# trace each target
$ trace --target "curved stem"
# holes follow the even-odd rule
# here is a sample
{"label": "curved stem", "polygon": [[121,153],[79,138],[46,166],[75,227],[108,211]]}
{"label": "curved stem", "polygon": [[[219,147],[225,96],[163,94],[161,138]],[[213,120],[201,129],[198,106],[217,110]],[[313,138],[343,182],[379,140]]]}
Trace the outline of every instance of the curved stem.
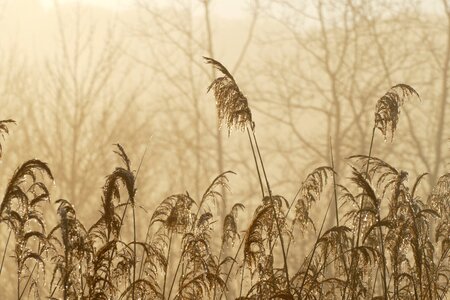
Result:
{"label": "curved stem", "polygon": [[240,285],[239,299],[241,299],[242,296],[243,282],[245,270],[245,268],[246,258],[244,253],[244,259],[242,267],[242,271]]}
{"label": "curved stem", "polygon": [[64,263],[63,288],[63,299],[66,300],[67,298],[67,290],[69,275],[69,253],[67,245],[64,245]]}
{"label": "curved stem", "polygon": [[132,205],[133,221],[133,238],[134,242],[133,247],[133,274],[132,293],[132,298],[135,299],[135,292],[136,272],[136,239],[137,241],[136,234],[136,222],[135,209],[135,205],[133,201]]}
{"label": "curved stem", "polygon": [[[382,272],[383,278],[383,285],[384,299],[388,299],[387,286],[387,272],[386,259],[384,245],[382,229],[383,228],[379,227],[379,236],[381,249],[382,263],[383,264],[382,268],[383,274]],[[379,207],[378,216],[378,221],[379,223],[381,219],[380,216],[380,209]]]}
{"label": "curved stem", "polygon": [[265,197],[263,185],[261,177],[261,175],[257,160],[253,143],[251,137],[250,132],[248,126],[246,128],[249,140],[251,147],[252,152],[256,168],[259,182],[262,195],[263,199]]}
{"label": "curved stem", "polygon": [[[121,217],[117,235],[120,236],[121,231],[125,216],[127,209],[128,206],[131,201],[131,198],[129,194],[128,198],[123,212]],[[149,140],[142,156],[134,178],[134,181],[136,184],[140,170],[143,163],[144,158],[147,152],[149,144]],[[116,248],[113,248],[109,257],[108,262],[108,270],[110,270],[113,257],[115,253]],[[134,236],[134,246],[135,244],[136,245],[136,241],[135,234],[136,233],[135,226],[135,220],[134,201],[136,200],[133,200],[133,214]],[[103,284],[103,289],[105,288],[107,280],[108,280],[108,272],[106,275],[106,279]],[[136,263],[136,254],[134,254],[134,263]],[[109,231],[108,233],[108,237],[107,241],[109,241],[110,235]],[[133,296],[134,294],[134,285],[133,287]],[[134,248],[134,250],[136,250],[136,246]],[[133,278],[135,278],[134,275],[133,273]],[[135,270],[134,268],[134,272],[135,274]]]}
{"label": "curved stem", "polygon": [[20,300],[20,272],[21,272],[18,267],[17,276],[17,299]]}
{"label": "curved stem", "polygon": [[[370,145],[368,158],[366,168],[366,178],[369,179],[369,173],[368,175],[369,170],[370,160],[372,154],[373,144],[376,127],[374,125],[372,132],[371,141]],[[360,214],[358,222],[357,239],[356,243],[356,247],[360,246],[359,245],[361,228],[362,218],[362,214]],[[362,208],[364,199],[362,196],[360,204],[360,208]]]}
{"label": "curved stem", "polygon": [[[219,255],[217,261],[218,266],[216,275],[220,275],[220,260],[223,253],[223,248],[226,240],[222,239],[222,243],[220,248]],[[215,300],[216,299],[217,289],[217,285],[214,285],[214,289],[213,298],[211,299]]]}
{"label": "curved stem", "polygon": [[[332,177],[333,175],[333,188],[335,207],[336,222],[336,226],[339,227],[339,211],[337,194],[337,190],[336,175],[334,169],[335,165],[334,164],[334,158],[331,137],[330,138],[330,150],[331,162],[331,166],[333,170]],[[343,247],[344,243],[341,242],[341,235],[339,235],[339,242],[337,246],[339,249],[338,248],[339,253],[343,253]],[[342,260],[347,278],[348,280],[348,268],[347,263],[345,259],[345,256],[342,256]],[[343,298],[345,299],[345,290],[344,288]]]}
{"label": "curved stem", "polygon": [[3,268],[5,258],[6,254],[10,239],[12,231],[10,228],[9,232],[5,247],[3,254],[1,263],[0,268],[0,275],[1,275]]}
{"label": "curved stem", "polygon": [[333,170],[332,177],[333,175],[333,186],[334,196],[335,208],[336,222],[336,226],[340,227],[339,226],[338,202],[337,195],[336,182],[336,178],[334,170],[334,164],[333,149],[331,141],[331,136],[330,139],[330,150],[331,162],[331,166]]}
{"label": "curved stem", "polygon": [[57,288],[61,280],[61,276],[58,280],[58,281],[54,287],[54,288],[51,293],[49,297],[51,299],[56,291]]}
{"label": "curved stem", "polygon": [[[172,241],[173,236],[173,232],[171,232],[169,238],[168,252],[167,257],[167,264],[166,271],[164,275],[163,289],[162,300],[164,300],[165,292],[166,287],[167,275],[169,268],[168,269],[169,265],[170,253]],[[169,296],[170,298],[170,295]]]}
{"label": "curved stem", "polygon": [[37,264],[35,263],[29,277],[28,278],[26,283],[22,290],[21,294],[20,295],[19,299],[22,299],[23,295],[24,294],[26,289],[28,286],[29,282],[31,279],[32,274],[33,274],[35,269],[37,266]]}
{"label": "curved stem", "polygon": [[[24,287],[23,288],[21,293],[19,299],[22,299],[23,296],[33,275],[35,270],[38,265],[38,263],[35,263],[32,270],[29,275]],[[39,241],[39,247],[38,245],[39,253],[40,254],[42,254],[43,250],[43,248],[41,248],[41,244]]]}
{"label": "curved stem", "polygon": [[303,280],[298,293],[301,298],[301,293],[305,284],[307,275],[313,259],[315,252],[317,248],[318,242],[321,236],[323,229],[328,213],[330,207],[332,202],[332,198],[331,201],[329,203],[322,222],[321,227],[318,234],[315,244],[314,244],[310,259],[309,260],[303,279]]}
{"label": "curved stem", "polygon": [[[287,218],[296,199],[301,190],[301,186],[297,191],[291,202],[287,211],[285,214],[285,218]],[[288,256],[290,248],[290,246],[292,242],[292,235],[289,235],[288,237],[289,239],[286,251],[286,255]],[[291,231],[292,231],[294,227],[294,223],[291,227]]]}
{"label": "curved stem", "polygon": [[[236,253],[233,260],[229,270],[227,274],[227,276],[224,282],[224,286],[226,286],[232,270],[235,263],[240,250],[242,246],[245,239],[245,236],[244,236],[241,241],[237,251],[236,252]],[[222,290],[222,293],[220,297],[219,296],[219,300],[221,300],[222,297],[224,292]]]}
{"label": "curved stem", "polygon": [[[273,198],[272,193],[267,176],[262,158],[260,151],[254,131],[252,131],[256,149],[258,154],[261,165],[261,166],[266,183],[273,211],[274,216],[276,223],[278,233],[281,246],[282,250],[284,265],[284,271],[286,276],[287,288],[288,293],[290,294],[290,281],[288,269],[287,259],[285,246],[283,237],[281,227],[279,220],[278,215],[275,208],[275,204]],[[248,126],[247,129],[248,131]]]}
{"label": "curved stem", "polygon": [[[142,253],[140,267],[138,279],[141,279],[143,270],[144,270],[144,261],[146,253],[144,250]],[[147,244],[151,225],[151,221],[149,221],[149,225],[148,226],[145,240],[145,244]]]}
{"label": "curved stem", "polygon": [[[372,131],[371,140],[369,149],[369,153],[366,168],[366,178],[370,177],[369,176],[368,174],[369,170],[370,160],[372,153],[374,138],[376,127],[374,124]],[[361,229],[362,219],[362,214],[360,214],[358,220],[358,226],[356,238],[356,247],[359,247]],[[353,266],[354,268],[354,258],[352,255],[350,263],[350,268],[351,270]],[[361,197],[360,206],[360,208],[362,208],[364,203],[364,197]],[[346,291],[349,283],[347,282],[347,283],[344,289],[344,295]],[[355,246],[354,241],[354,236],[352,242],[352,247]],[[353,278],[352,280],[351,278],[350,283],[351,285],[352,283]]]}
{"label": "curved stem", "polygon": [[170,300],[170,298],[176,279],[177,275],[181,265],[182,259],[183,261],[184,250],[183,250],[180,256],[180,258],[178,262],[176,270],[173,278],[169,292],[168,297],[167,299]]}

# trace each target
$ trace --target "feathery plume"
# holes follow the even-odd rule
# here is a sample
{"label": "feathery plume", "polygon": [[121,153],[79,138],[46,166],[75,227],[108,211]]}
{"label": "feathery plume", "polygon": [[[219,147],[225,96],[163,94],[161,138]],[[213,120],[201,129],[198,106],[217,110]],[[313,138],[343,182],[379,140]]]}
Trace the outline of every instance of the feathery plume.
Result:
{"label": "feathery plume", "polygon": [[386,140],[390,131],[391,139],[392,141],[397,125],[399,119],[400,109],[404,102],[406,98],[412,95],[417,96],[420,100],[420,97],[416,90],[410,86],[405,84],[397,84],[389,89],[377,102],[375,112],[375,127],[379,129],[382,133]]}
{"label": "feathery plume", "polygon": [[216,101],[217,113],[221,125],[224,121],[228,128],[228,135],[233,127],[244,131],[248,122],[253,130],[254,128],[254,123],[252,120],[252,114],[248,105],[248,101],[247,99],[240,90],[236,82],[233,77],[225,67],[219,62],[211,58],[204,57],[206,63],[211,64],[225,76],[216,78],[210,85],[207,91],[213,90]]}

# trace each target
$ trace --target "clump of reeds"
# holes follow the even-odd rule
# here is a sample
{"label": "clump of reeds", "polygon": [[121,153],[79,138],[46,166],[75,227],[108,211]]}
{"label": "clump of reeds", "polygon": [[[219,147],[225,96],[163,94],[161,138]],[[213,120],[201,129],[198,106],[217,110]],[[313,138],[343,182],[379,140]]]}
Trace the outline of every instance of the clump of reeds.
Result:
{"label": "clump of reeds", "polygon": [[[39,180],[39,172],[53,180],[53,176],[50,170],[46,164],[39,160],[33,159],[22,164],[15,172],[9,182],[0,206],[0,223],[5,223],[14,235],[15,240],[14,257],[16,261],[17,273],[17,299],[21,299],[29,283],[36,294],[39,292],[37,280],[38,280],[34,273],[35,268],[30,268],[34,264],[39,264],[38,272],[45,270],[45,264],[42,253],[47,246],[47,239],[45,233],[45,224],[41,203],[49,201],[49,192],[44,182]],[[9,236],[3,255],[0,271],[2,271],[4,259],[9,242]],[[25,287],[20,286],[24,278],[28,278]],[[32,242],[37,241],[37,245]]]}
{"label": "clump of reeds", "polygon": [[[244,209],[243,203],[236,203],[224,218],[221,235],[213,225],[218,221],[211,208],[223,200],[222,187],[228,190],[228,176],[235,173],[228,171],[214,178],[201,197],[195,200],[187,191],[166,197],[152,212],[145,239],[140,241],[137,229],[137,175],[123,147],[117,144],[116,152],[122,162],[106,178],[100,198],[100,215],[93,225],[85,228],[78,218],[75,207],[67,200],[56,200],[58,221],[47,236],[43,205],[50,202],[50,192],[44,180],[53,178],[50,168],[41,160],[30,160],[21,165],[8,183],[0,208],[0,225],[4,224],[10,231],[3,254],[0,275],[7,252],[11,250],[16,264],[17,282],[17,298],[82,299],[220,299],[232,293],[240,299],[444,299],[449,293],[450,259],[450,173],[442,175],[429,195],[419,193],[421,183],[426,174],[419,175],[410,186],[408,173],[372,154],[375,133],[378,128],[384,137],[393,137],[398,124],[400,109],[407,98],[418,94],[412,87],[402,84],[394,86],[377,101],[369,155],[356,155],[349,158],[350,177],[337,184],[332,152],[331,166],[318,167],[307,176],[291,201],[272,191],[255,132],[255,127],[248,101],[227,69],[216,60],[205,58],[207,63],[211,64],[223,74],[212,82],[208,89],[214,92],[219,120],[227,126],[229,134],[232,129],[246,130],[261,191],[259,203],[244,233],[239,230],[238,212]],[[297,254],[291,247],[294,236],[301,244],[305,231],[315,235],[311,248]],[[324,204],[326,197],[322,221],[313,220],[311,210],[314,205]],[[332,202],[336,207],[336,224],[328,228],[325,223]],[[0,134],[8,133],[7,125],[13,120],[0,121]],[[329,177],[333,175],[333,189],[326,188]],[[14,249],[8,249],[10,236],[14,237]],[[124,233],[128,225],[133,235],[128,237]],[[233,250],[234,256],[226,255]]]}
{"label": "clump of reeds", "polygon": [[[216,105],[218,116],[220,121],[226,120],[226,124],[229,130],[234,127],[247,130],[250,145],[255,163],[263,200],[269,200],[264,203],[270,211],[271,217],[264,219],[272,224],[266,224],[271,228],[275,227],[278,232],[274,235],[268,232],[268,237],[274,237],[279,239],[282,250],[283,258],[284,281],[287,285],[281,289],[289,295],[290,291],[289,275],[286,251],[283,235],[284,220],[282,219],[281,205],[277,205],[276,199],[272,193],[265,167],[255,133],[255,123],[252,119],[251,111],[248,105],[248,101],[239,88],[233,77],[225,67],[219,62],[211,58],[204,57],[206,62],[222,72],[224,76],[216,78],[209,87],[208,91],[213,88],[216,101]],[[247,247],[244,251],[246,256],[252,257],[253,255],[247,251],[251,248]],[[264,178],[266,190],[267,189],[268,196],[266,199],[263,184],[263,178]],[[247,245],[249,236],[253,230],[251,226],[247,232]],[[270,245],[270,254],[266,258],[272,260],[272,253],[273,249]],[[255,221],[263,215],[256,214]],[[260,165],[262,172],[258,169]],[[259,223],[255,222],[253,224]]]}
{"label": "clump of reeds", "polygon": [[[197,203],[188,193],[174,195],[167,198],[156,208],[151,219],[151,224],[161,223],[161,227],[157,231],[157,237],[168,245],[166,257],[166,266],[164,272],[162,298],[165,299],[166,287],[169,282],[169,272],[171,265],[175,266],[175,273],[173,274],[167,298],[170,299],[171,295],[175,294],[174,299],[189,299],[209,297],[215,296],[218,291],[222,293],[225,287],[224,281],[220,275],[223,264],[220,260],[220,254],[216,260],[211,250],[211,236],[213,220],[213,214],[204,208],[207,201],[211,204],[221,201],[222,195],[219,190],[219,186],[227,188],[227,175],[233,172],[226,172],[216,177]],[[181,251],[177,262],[172,260],[172,242],[177,234],[181,239]],[[174,286],[178,279],[178,289]],[[197,207],[196,211],[192,209],[195,205]]]}
{"label": "clump of reeds", "polygon": [[93,252],[93,246],[86,230],[83,225],[77,218],[75,209],[71,203],[64,199],[60,199],[55,202],[58,206],[57,212],[61,221],[52,229],[47,238],[49,242],[49,248],[51,255],[51,260],[54,265],[51,282],[49,288],[50,297],[53,297],[59,290],[63,290],[63,299],[72,299],[84,294],[88,277],[86,271]]}

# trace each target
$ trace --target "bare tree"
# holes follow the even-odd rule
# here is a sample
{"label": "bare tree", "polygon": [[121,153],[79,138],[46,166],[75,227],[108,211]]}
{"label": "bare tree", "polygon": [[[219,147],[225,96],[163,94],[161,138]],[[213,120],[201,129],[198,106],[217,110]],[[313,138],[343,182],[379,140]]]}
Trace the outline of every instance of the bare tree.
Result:
{"label": "bare tree", "polygon": [[[206,183],[216,175],[231,168],[230,161],[231,155],[223,141],[222,133],[218,128],[213,112],[214,104],[206,102],[206,89],[205,82],[211,82],[215,77],[215,71],[203,63],[203,55],[212,57],[216,55],[215,45],[218,38],[214,34],[214,24],[211,14],[212,1],[205,0],[198,3],[191,3],[187,1],[176,1],[171,9],[157,7],[149,1],[139,1],[139,9],[141,20],[137,27],[136,33],[141,37],[140,42],[149,46],[146,56],[133,53],[129,53],[138,63],[155,74],[162,79],[159,95],[161,105],[159,110],[162,114],[161,119],[170,120],[156,140],[164,141],[164,148],[171,144],[177,147],[177,159],[184,168],[171,169],[172,175],[177,174],[180,188],[187,188],[191,183],[194,187],[194,195],[198,196]],[[244,60],[253,36],[259,12],[256,8],[253,13],[242,45],[238,45],[237,57],[233,69],[235,73]],[[224,217],[227,213],[226,200],[220,205],[220,212]],[[254,1],[255,8],[258,7],[258,1]],[[186,178],[193,179],[186,183]],[[193,131],[185,130],[193,127]],[[217,166],[211,169],[211,164]]]}
{"label": "bare tree", "polygon": [[[33,155],[46,158],[54,171],[56,183],[55,195],[69,199],[81,209],[90,212],[85,216],[87,220],[94,211],[88,210],[90,197],[98,198],[103,178],[113,157],[111,153],[112,145],[119,142],[130,147],[136,147],[136,156],[140,157],[151,134],[150,117],[142,108],[141,97],[145,91],[141,83],[133,74],[123,54],[123,46],[117,25],[100,25],[97,29],[84,18],[83,6],[79,3],[74,4],[74,10],[70,12],[55,1],[58,46],[51,57],[45,59],[42,65],[39,60],[34,64],[39,67],[32,70],[29,66],[24,77],[29,85],[17,87],[15,97],[26,111],[19,123],[23,128],[26,141],[16,141],[33,148]],[[151,191],[150,181],[146,190]],[[145,172],[150,173],[152,169],[148,167]]]}
{"label": "bare tree", "polygon": [[[434,78],[444,78],[445,68],[437,73],[430,68],[430,58],[442,51],[432,40],[427,50],[423,42],[435,36],[428,31],[436,27],[424,25],[428,15],[420,22],[420,3],[389,1],[374,3],[355,1],[317,1],[306,4],[300,1],[264,2],[265,14],[275,22],[272,31],[261,36],[260,53],[249,75],[254,77],[250,99],[254,97],[257,111],[270,122],[281,126],[267,126],[266,130],[274,135],[282,128],[286,135],[279,135],[266,149],[281,159],[272,160],[280,165],[277,183],[287,187],[298,186],[299,180],[309,166],[324,164],[330,161],[330,140],[333,146],[336,172],[342,176],[344,158],[356,153],[367,153],[370,142],[370,135],[374,120],[373,111],[377,100],[392,86],[398,83],[408,83],[416,87],[423,99],[434,93],[429,87],[429,78],[424,78],[423,69]],[[438,79],[442,84],[439,100],[433,102],[412,100],[403,107],[405,117],[401,121],[402,127],[393,143],[388,142],[378,149],[376,155],[386,154],[389,160],[402,160],[402,168],[431,173],[429,186],[433,185],[443,165],[441,153],[445,146],[445,112],[448,107],[445,92],[447,79]],[[422,124],[429,122],[423,117],[432,114],[436,121],[425,130],[412,120],[422,114]],[[445,55],[439,54],[435,69],[445,65]],[[376,140],[383,139],[382,135],[375,135]],[[278,51],[272,50],[276,44]],[[329,220],[335,219],[331,213]]]}

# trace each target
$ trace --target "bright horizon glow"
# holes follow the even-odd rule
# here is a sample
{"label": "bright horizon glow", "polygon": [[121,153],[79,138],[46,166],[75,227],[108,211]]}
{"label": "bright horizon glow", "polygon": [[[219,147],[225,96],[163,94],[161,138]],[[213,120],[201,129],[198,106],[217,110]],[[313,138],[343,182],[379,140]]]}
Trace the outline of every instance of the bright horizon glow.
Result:
{"label": "bright horizon glow", "polygon": [[[229,18],[245,18],[249,12],[249,2],[242,0],[217,0],[211,2],[211,6],[214,11],[222,17]],[[57,0],[61,5],[68,4],[72,4],[78,2],[83,5],[95,6],[113,10],[122,10],[131,9],[136,6],[137,0]],[[52,9],[54,5],[54,0],[39,0],[42,5],[45,9]],[[170,1],[164,0],[153,0],[157,3],[163,6],[171,6]]]}

